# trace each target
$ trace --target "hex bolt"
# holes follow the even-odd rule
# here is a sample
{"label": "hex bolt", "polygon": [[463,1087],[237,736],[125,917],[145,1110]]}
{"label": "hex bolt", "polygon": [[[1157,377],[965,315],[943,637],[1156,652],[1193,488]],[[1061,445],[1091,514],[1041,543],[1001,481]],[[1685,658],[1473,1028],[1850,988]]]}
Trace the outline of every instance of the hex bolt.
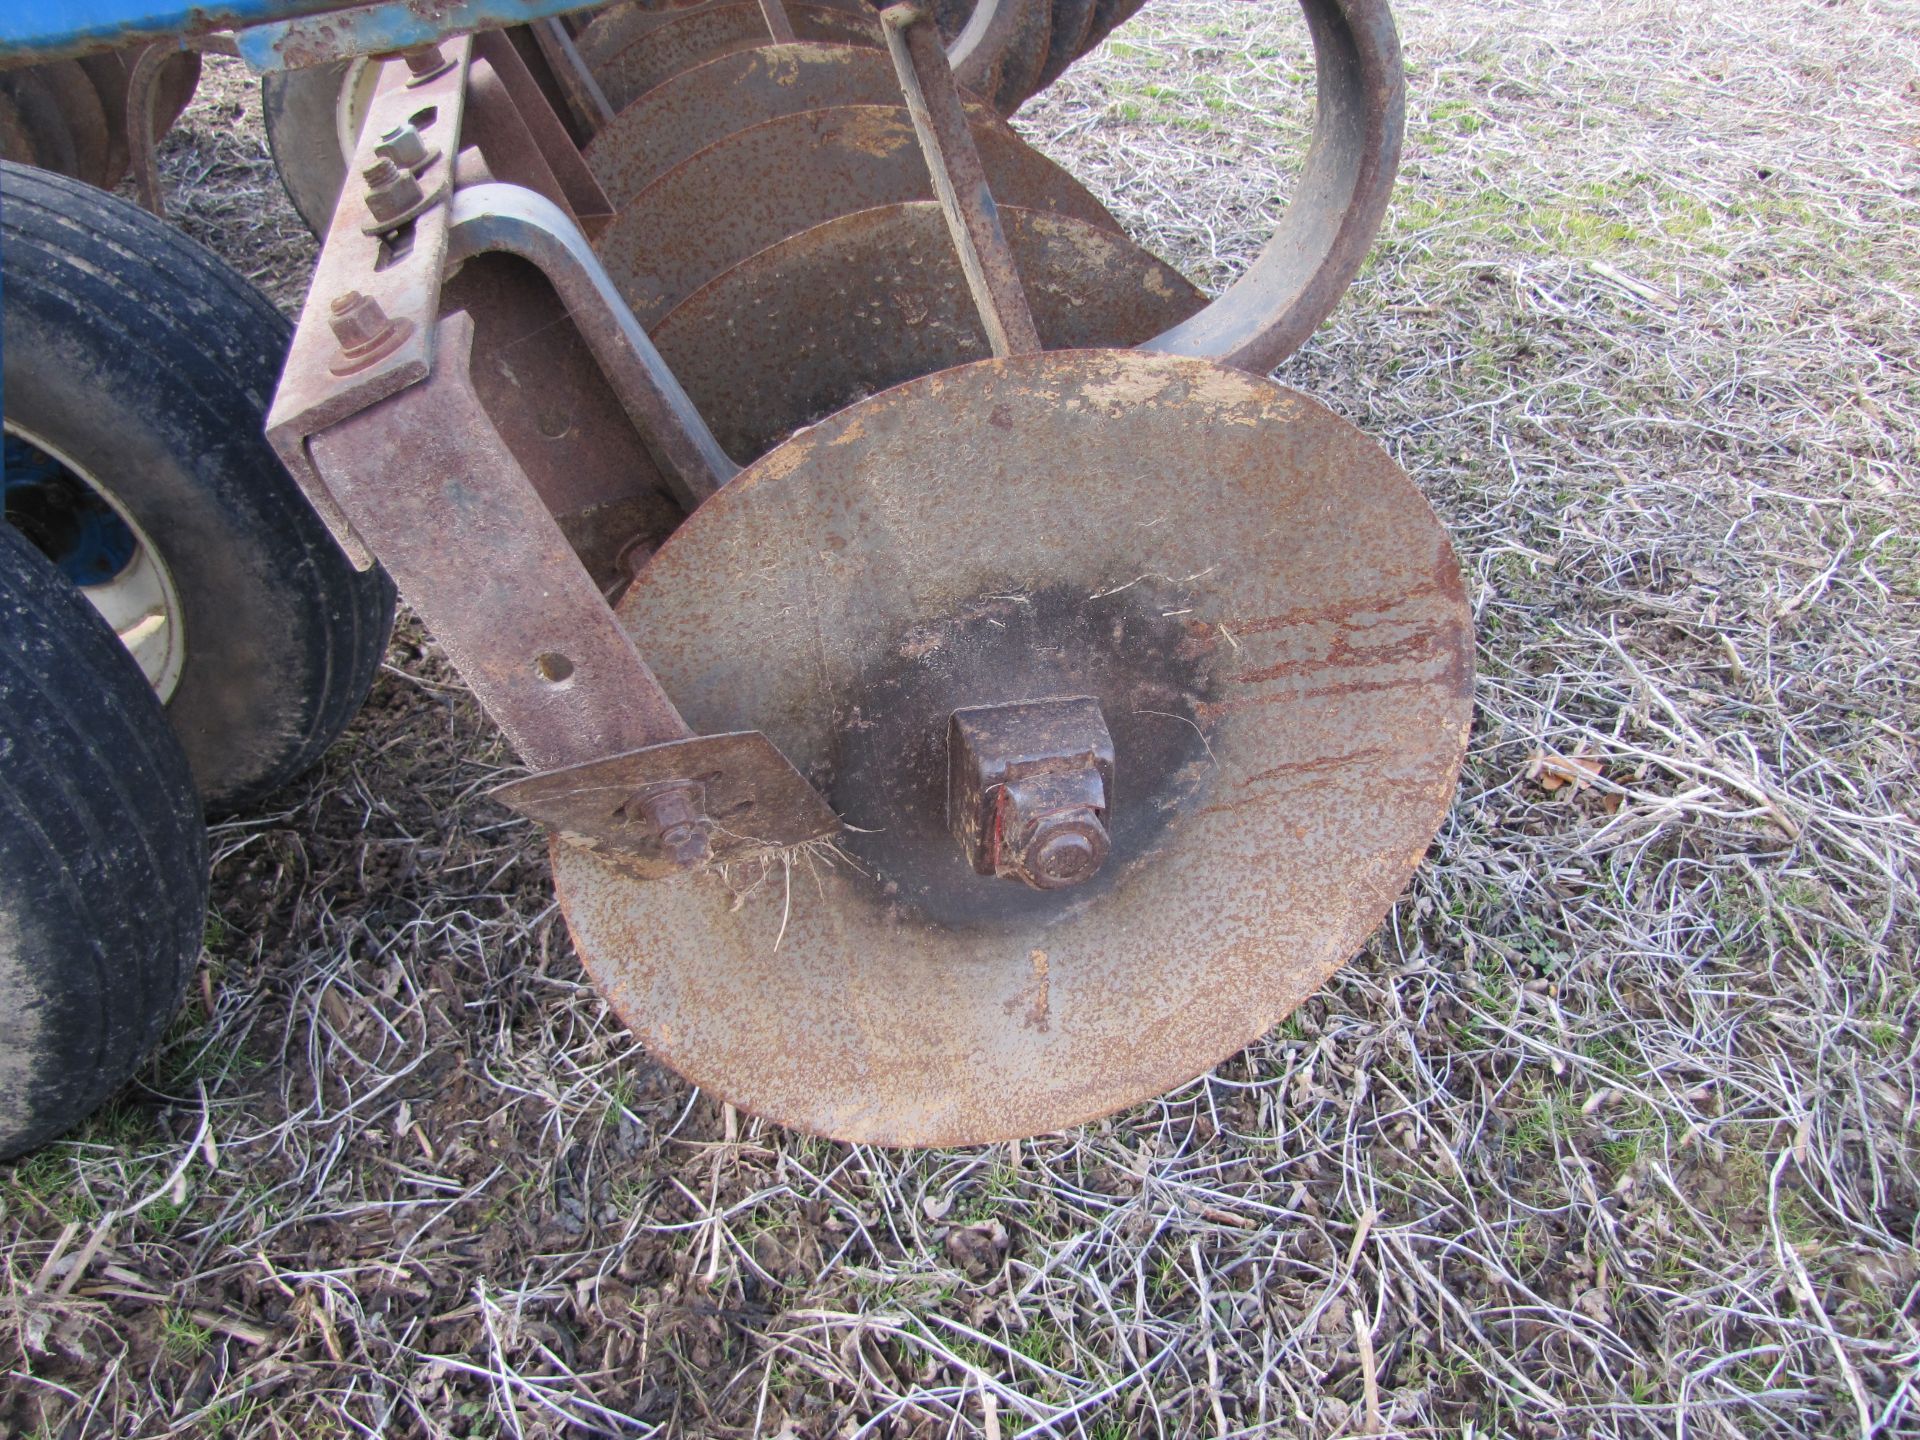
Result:
{"label": "hex bolt", "polygon": [[385,339],[392,329],[392,322],[378,302],[356,290],[335,297],[330,306],[330,325],[342,349],[350,352],[370,349]]}
{"label": "hex bolt", "polygon": [[340,346],[340,354],[330,367],[336,375],[347,375],[366,368],[398,347],[412,331],[412,322],[392,320],[378,301],[357,291],[349,291],[334,298],[329,307],[328,322]]}
{"label": "hex bolt", "polygon": [[409,48],[402,52],[402,58],[410,72],[409,87],[418,86],[444,73],[453,66],[454,61],[445,56],[439,47],[432,43]]}
{"label": "hex bolt", "polygon": [[1107,829],[1093,810],[1082,810],[1048,818],[1039,824],[1012,869],[1015,876],[1034,888],[1049,890],[1076,885],[1094,876],[1111,851]]}
{"label": "hex bolt", "polygon": [[424,198],[424,193],[415,177],[388,158],[382,157],[362,173],[368,187],[365,204],[377,223],[397,225],[420,206]]}
{"label": "hex bolt", "polygon": [[640,809],[658,829],[664,858],[677,869],[691,869],[707,862],[712,854],[701,811],[690,788],[682,785],[650,792],[640,799]]}
{"label": "hex bolt", "polygon": [[411,122],[404,121],[399,125],[384,133],[375,147],[375,155],[404,171],[417,174],[433,157],[419,131]]}

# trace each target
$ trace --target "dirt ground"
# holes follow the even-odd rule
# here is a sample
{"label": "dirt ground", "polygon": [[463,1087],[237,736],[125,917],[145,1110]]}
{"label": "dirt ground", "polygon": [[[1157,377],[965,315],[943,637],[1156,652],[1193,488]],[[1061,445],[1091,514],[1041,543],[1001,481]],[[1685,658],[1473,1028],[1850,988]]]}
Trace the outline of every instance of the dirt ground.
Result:
{"label": "dirt ground", "polygon": [[[142,1081],[72,1138],[0,1171],[0,1434],[12,1436],[753,1436],[1920,1435],[1920,1006],[1915,977],[1920,822],[1920,7],[1897,0],[1402,0],[1411,105],[1401,188],[1371,263],[1334,318],[1282,373],[1387,443],[1449,524],[1467,571],[1480,640],[1476,729],[1461,792],[1423,869],[1365,953],[1271,1036],[1175,1094],[1074,1132],[992,1149],[899,1154],[820,1142],[729,1113],[647,1060],[581,977],[534,832],[482,797],[511,757],[416,625],[402,625],[367,710],[318,772],[267,811],[220,825],[202,981]],[[1260,246],[1302,147],[1312,80],[1302,24],[1287,5],[1160,0],[1023,114],[1020,124],[1164,255],[1213,288]],[[165,153],[180,222],[294,307],[313,251],[275,183],[245,75],[218,61]]]}

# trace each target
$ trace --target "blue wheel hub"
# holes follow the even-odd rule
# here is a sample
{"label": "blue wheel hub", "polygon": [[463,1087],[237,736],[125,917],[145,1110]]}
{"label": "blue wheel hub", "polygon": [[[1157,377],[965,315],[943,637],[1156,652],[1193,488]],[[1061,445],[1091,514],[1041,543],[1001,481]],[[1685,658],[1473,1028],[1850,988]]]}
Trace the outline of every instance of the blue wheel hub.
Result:
{"label": "blue wheel hub", "polygon": [[4,440],[4,496],[6,520],[27,536],[73,583],[82,586],[100,585],[119,576],[133,559],[138,543],[132,530],[107,501],[62,463],[21,437],[9,433]]}

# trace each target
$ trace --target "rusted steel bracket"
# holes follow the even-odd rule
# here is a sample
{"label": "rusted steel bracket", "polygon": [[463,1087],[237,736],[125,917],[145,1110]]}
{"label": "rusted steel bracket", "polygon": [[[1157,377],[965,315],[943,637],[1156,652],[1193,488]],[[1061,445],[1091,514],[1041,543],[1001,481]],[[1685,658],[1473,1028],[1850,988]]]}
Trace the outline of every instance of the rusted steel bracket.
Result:
{"label": "rusted steel bracket", "polygon": [[[498,787],[493,797],[549,828],[569,844],[603,853],[648,856],[656,844],[670,864],[685,865],[680,850],[686,838],[674,832],[683,826],[700,833],[710,856],[718,860],[831,836],[841,828],[837,815],[764,734],[752,731],[691,737],[539,775]],[[696,819],[681,819],[671,807],[684,798],[690,802]]]}
{"label": "rusted steel bracket", "polygon": [[468,83],[468,104],[460,135],[461,151],[478,149],[493,179],[527,186],[560,204],[591,240],[612,220],[612,206],[569,131],[507,33],[493,30],[476,36]]}
{"label": "rusted steel bracket", "polygon": [[[538,775],[502,788],[502,801],[553,826],[574,843],[615,854],[655,873],[828,835],[839,827],[832,810],[762,735],[693,736],[612,610],[553,507],[552,456],[528,451],[544,484],[537,484],[507,435],[523,428],[495,417],[476,371],[476,316],[510,328],[544,303],[569,320],[600,374],[569,372],[603,399],[569,393],[570,414],[604,416],[594,447],[648,472],[647,458],[689,510],[736,472],[594,257],[579,222],[605,203],[551,109],[508,44],[484,37],[385,65],[354,167],[367,184],[350,183],[337,209],[269,420],[271,441],[358,564],[383,563],[489,713]],[[444,284],[453,271],[495,252],[532,263],[553,291],[523,271]]]}
{"label": "rusted steel bracket", "polygon": [[440,320],[431,376],[311,438],[311,454],[337,504],[358,532],[376,539],[381,561],[483,705],[530,766],[549,773],[501,788],[499,798],[589,847],[680,868],[731,854],[817,838],[838,828],[833,812],[767,741],[758,734],[694,737],[619,622],[476,395],[472,375],[473,320],[462,311]]}
{"label": "rusted steel bracket", "polygon": [[924,10],[910,0],[881,12],[882,26],[910,116],[965,276],[993,353],[1001,357],[1038,352],[1042,348],[1012,252],[1006,238],[950,64],[937,31]]}
{"label": "rusted steel bracket", "polygon": [[581,57],[572,35],[563,21],[551,17],[533,23],[529,28],[542,55],[567,101],[582,135],[590,136],[613,120],[615,113],[598,82]]}
{"label": "rusted steel bracket", "polygon": [[550,200],[519,187],[491,184],[458,191],[453,198],[448,259],[454,262],[489,251],[513,253],[535,264],[551,282],[675,494],[690,511],[738,472],[620,296],[581,232]]}
{"label": "rusted steel bracket", "polygon": [[487,709],[528,763],[544,770],[686,737],[690,733],[577,559],[558,525],[475,395],[471,372],[473,320],[462,311],[438,321],[433,371],[425,380],[311,437],[310,450],[328,489],[360,534],[376,538],[381,561]]}
{"label": "rusted steel bracket", "polygon": [[959,85],[969,93],[999,100],[1002,114],[1010,114],[1018,100],[1002,93],[1002,69],[1021,56],[1045,55],[1052,25],[1052,5],[1049,0],[977,0],[968,20],[947,51]]}
{"label": "rusted steel bracket", "polygon": [[[307,438],[426,378],[432,368],[435,325],[447,255],[448,215],[445,205],[431,205],[404,226],[386,235],[366,233],[373,215],[358,176],[375,162],[380,137],[409,123],[440,153],[415,179],[424,191],[449,187],[462,124],[472,39],[462,38],[446,43],[439,52],[450,64],[418,74],[402,64],[386,64],[373,96],[357,153],[322,249],[266,425],[270,442],[353,562],[364,570],[374,563],[372,554],[332,496],[309,455]],[[372,303],[369,314],[391,329],[386,343],[369,353],[365,364],[348,369],[336,368],[343,346],[335,331],[336,307],[352,297]]]}

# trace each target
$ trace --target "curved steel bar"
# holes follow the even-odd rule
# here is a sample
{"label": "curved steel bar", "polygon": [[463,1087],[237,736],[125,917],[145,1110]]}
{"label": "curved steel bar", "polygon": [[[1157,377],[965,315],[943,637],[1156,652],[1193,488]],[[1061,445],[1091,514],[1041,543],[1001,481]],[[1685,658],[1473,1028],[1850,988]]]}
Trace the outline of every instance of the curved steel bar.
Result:
{"label": "curved steel bar", "polygon": [[1139,348],[1209,358],[1262,375],[1301,346],[1330,311],[1359,271],[1384,214],[1399,161],[1404,129],[1404,86],[1398,37],[1386,0],[1300,0],[1314,45],[1317,79],[1316,115],[1311,143],[1294,196],[1272,238],[1245,274],[1205,309]]}
{"label": "curved steel bar", "polygon": [[662,357],[619,294],[577,225],[560,207],[532,190],[501,183],[486,183],[454,191],[448,230],[448,262],[454,263],[488,251],[513,254],[534,264],[549,280],[678,498],[690,512],[737,472]]}
{"label": "curved steel bar", "polygon": [[1052,21],[1052,0],[979,0],[963,29],[947,47],[949,63],[962,90],[986,98],[1002,115],[1010,114],[1025,97],[1048,53]]}

